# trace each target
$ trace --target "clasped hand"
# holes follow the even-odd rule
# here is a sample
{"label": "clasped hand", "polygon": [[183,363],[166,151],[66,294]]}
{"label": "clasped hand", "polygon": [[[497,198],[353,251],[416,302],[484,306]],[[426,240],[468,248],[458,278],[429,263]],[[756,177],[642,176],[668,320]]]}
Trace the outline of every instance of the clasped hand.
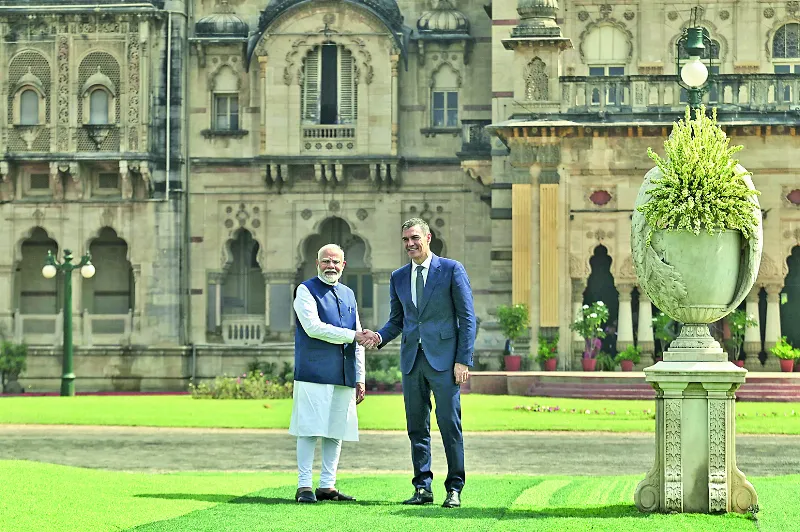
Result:
{"label": "clasped hand", "polygon": [[364,329],[363,331],[357,331],[355,335],[355,340],[366,349],[373,349],[377,347],[380,343],[380,337],[377,333],[372,331],[368,329]]}

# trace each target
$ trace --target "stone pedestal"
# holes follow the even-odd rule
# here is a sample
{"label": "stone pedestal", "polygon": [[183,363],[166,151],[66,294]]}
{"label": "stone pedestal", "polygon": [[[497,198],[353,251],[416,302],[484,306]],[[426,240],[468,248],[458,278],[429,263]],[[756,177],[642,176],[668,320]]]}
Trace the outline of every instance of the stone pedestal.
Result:
{"label": "stone pedestal", "polygon": [[699,348],[690,345],[698,339],[685,338],[683,330],[681,336],[665,354],[664,360],[645,369],[646,379],[656,389],[656,454],[654,466],[637,488],[635,494],[635,504],[642,511],[709,513],[728,512],[744,513],[757,506],[757,493],[736,465],[735,440],[735,392],[745,380],[746,370],[731,363],[719,345]]}

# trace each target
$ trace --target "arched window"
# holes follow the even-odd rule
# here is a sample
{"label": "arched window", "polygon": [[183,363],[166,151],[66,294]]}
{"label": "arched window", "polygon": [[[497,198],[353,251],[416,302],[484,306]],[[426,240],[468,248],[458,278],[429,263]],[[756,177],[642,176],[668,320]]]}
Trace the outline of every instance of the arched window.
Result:
{"label": "arched window", "polygon": [[357,98],[356,65],[351,52],[342,46],[332,43],[325,43],[310,50],[303,63],[303,85],[301,95],[302,122],[310,124],[353,124],[357,117]]}
{"label": "arched window", "polygon": [[90,112],[89,123],[93,125],[104,125],[109,123],[109,95],[105,90],[97,88],[90,93]]}
{"label": "arched window", "polygon": [[[589,76],[625,76],[625,67],[627,63],[631,46],[625,34],[618,28],[608,25],[601,25],[591,30],[581,45],[589,71]],[[604,96],[607,104],[616,105],[624,103],[624,92],[612,83],[608,83],[602,88],[595,88],[592,92],[591,103],[598,106]]]}
{"label": "arched window", "polygon": [[39,95],[33,89],[25,89],[20,96],[20,125],[39,125]]}
{"label": "arched window", "polygon": [[776,31],[772,41],[772,55],[775,73],[791,73],[800,74],[800,23],[790,23],[781,27]]}

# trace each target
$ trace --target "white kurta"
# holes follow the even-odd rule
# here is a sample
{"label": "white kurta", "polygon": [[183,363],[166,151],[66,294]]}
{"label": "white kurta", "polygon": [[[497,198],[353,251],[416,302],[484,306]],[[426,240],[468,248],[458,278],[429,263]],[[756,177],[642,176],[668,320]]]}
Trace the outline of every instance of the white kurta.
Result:
{"label": "white kurta", "polygon": [[[299,381],[294,381],[293,404],[289,433],[294,436],[318,436],[349,441],[358,441],[358,424],[355,399],[355,389],[350,387]],[[306,286],[301,284],[298,287],[293,306],[301,326],[309,337],[335,344],[348,344],[354,341],[356,331],[338,327],[325,323],[320,320],[316,301]],[[365,383],[364,347],[356,345],[356,382]],[[356,309],[356,329],[361,330],[360,320]]]}

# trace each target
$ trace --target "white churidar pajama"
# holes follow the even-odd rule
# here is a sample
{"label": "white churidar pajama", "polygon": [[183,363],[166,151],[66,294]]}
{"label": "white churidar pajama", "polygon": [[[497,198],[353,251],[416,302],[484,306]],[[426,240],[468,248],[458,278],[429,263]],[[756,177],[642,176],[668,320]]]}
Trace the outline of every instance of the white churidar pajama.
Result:
{"label": "white churidar pajama", "polygon": [[[289,433],[297,437],[298,487],[311,487],[311,473],[316,441],[321,438],[323,464],[319,488],[334,488],[342,440],[358,441],[358,424],[355,400],[355,389],[350,387],[299,381],[294,381],[293,404]],[[335,344],[348,344],[354,341],[355,331],[324,323],[320,320],[316,302],[306,286],[302,285],[298,287],[293,306],[301,326],[310,337]],[[363,383],[365,379],[364,347],[356,345],[356,382]],[[356,310],[356,329],[361,330],[360,319]]]}

